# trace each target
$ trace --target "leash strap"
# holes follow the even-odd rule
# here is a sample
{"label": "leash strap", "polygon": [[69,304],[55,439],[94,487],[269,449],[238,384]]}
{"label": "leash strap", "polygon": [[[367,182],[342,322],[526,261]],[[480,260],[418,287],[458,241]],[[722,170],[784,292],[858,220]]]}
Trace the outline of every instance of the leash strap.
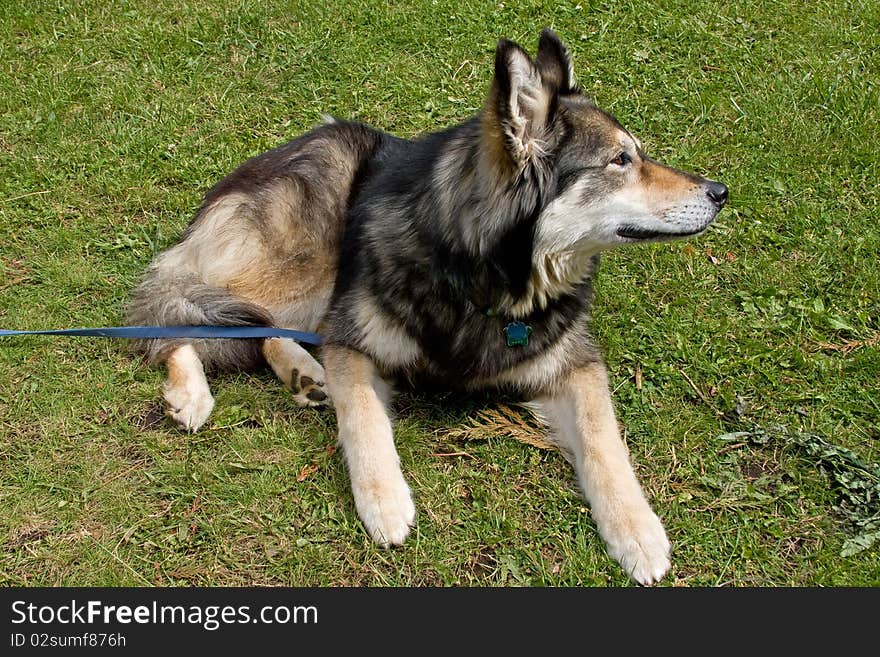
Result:
{"label": "leash strap", "polygon": [[283,337],[307,344],[318,345],[322,344],[322,338],[318,334],[289,329],[261,326],[206,326],[135,326],[92,328],[85,328],[21,331],[0,329],[0,336],[35,335],[52,335],[82,337],[96,337],[142,339],[183,338],[216,339],[222,338],[233,339]]}

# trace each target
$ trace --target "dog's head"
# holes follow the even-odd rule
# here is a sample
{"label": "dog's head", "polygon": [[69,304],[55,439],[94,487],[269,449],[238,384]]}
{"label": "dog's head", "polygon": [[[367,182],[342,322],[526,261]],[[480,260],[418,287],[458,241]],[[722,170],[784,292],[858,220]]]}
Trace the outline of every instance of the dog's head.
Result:
{"label": "dog's head", "polygon": [[496,51],[495,76],[482,119],[482,136],[498,176],[506,178],[512,189],[518,185],[542,188],[540,209],[534,229],[534,254],[593,254],[610,247],[637,242],[669,240],[695,235],[705,230],[728,200],[725,185],[659,163],[646,156],[638,139],[614,118],[585,97],[576,83],[570,53],[552,30],[543,30],[535,60],[513,41],[501,40]]}

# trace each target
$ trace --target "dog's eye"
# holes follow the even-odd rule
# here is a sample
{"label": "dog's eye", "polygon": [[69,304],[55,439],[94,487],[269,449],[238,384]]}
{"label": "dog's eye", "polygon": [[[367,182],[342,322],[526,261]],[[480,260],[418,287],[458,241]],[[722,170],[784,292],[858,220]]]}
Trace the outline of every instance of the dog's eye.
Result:
{"label": "dog's eye", "polygon": [[632,158],[625,152],[621,152],[609,163],[611,164],[622,167],[626,165],[632,161]]}

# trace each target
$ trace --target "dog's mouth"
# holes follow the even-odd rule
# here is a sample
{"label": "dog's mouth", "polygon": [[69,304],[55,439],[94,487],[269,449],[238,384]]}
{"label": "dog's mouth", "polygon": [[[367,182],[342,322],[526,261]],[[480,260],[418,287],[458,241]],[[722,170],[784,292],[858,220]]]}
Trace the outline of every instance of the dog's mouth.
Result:
{"label": "dog's mouth", "polygon": [[706,226],[691,230],[678,232],[670,231],[663,231],[647,229],[638,226],[630,225],[625,225],[618,227],[616,232],[619,237],[636,240],[659,240],[683,238],[699,234],[705,230]]}

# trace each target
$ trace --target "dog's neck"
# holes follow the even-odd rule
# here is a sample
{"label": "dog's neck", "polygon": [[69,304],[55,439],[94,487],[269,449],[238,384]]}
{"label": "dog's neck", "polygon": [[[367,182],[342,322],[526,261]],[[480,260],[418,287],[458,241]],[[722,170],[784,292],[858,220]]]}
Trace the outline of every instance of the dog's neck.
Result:
{"label": "dog's neck", "polygon": [[[508,170],[498,164],[507,156],[485,148],[485,117],[481,115],[456,128],[435,169],[449,211],[443,215],[430,217],[432,222],[448,225],[448,236],[473,258],[472,281],[464,287],[472,287],[470,300],[479,311],[516,320],[548,307],[553,301],[571,293],[585,280],[594,266],[593,254],[577,249],[559,250],[548,244],[552,252],[535,244],[532,232],[539,215],[548,204],[541,198],[551,192],[554,183],[549,162],[536,157],[524,170]],[[507,292],[493,298],[491,292],[506,288]],[[530,179],[530,184],[518,184],[519,179]],[[526,258],[530,261],[528,266],[523,266]]]}
{"label": "dog's neck", "polygon": [[532,265],[532,271],[525,294],[516,298],[508,293],[491,312],[515,319],[521,319],[536,311],[543,310],[554,301],[573,292],[596,268],[596,257],[573,251],[550,253],[535,252]]}

